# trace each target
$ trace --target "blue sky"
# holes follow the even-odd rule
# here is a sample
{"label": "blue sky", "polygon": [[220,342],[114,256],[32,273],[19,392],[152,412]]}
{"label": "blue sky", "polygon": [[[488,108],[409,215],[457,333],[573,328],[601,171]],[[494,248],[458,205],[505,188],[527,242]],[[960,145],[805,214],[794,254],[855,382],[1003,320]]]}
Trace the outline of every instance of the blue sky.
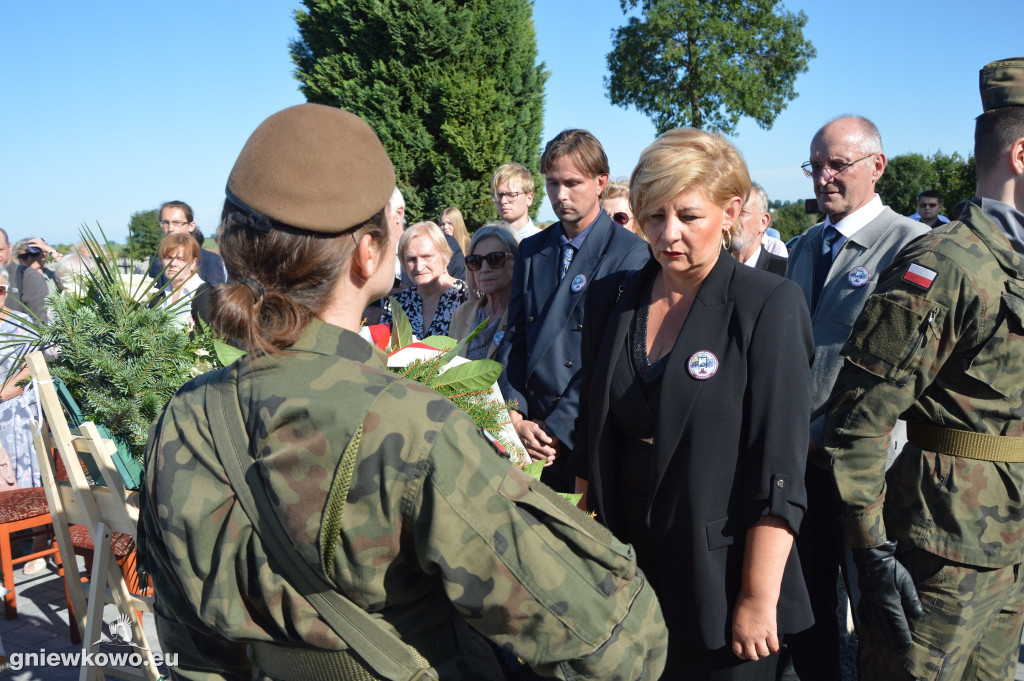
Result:
{"label": "blue sky", "polygon": [[[4,0],[0,9],[0,223],[15,238],[39,235],[54,243],[75,241],[81,223],[100,224],[112,239],[124,241],[130,214],[171,199],[185,200],[195,208],[197,222],[209,236],[215,230],[231,165],[251,131],[269,114],[302,101],[286,46],[297,33],[291,13],[299,4],[292,0],[179,0],[173,3],[132,1]],[[992,0],[967,5],[949,0],[828,3],[788,0],[785,7],[808,13],[806,32],[819,53],[795,84],[798,94],[768,132],[745,120],[733,139],[771,198],[799,199],[813,195],[799,168],[815,130],[827,119],[848,112],[864,114],[879,124],[887,154],[971,151],[974,116],[981,112],[976,80],[979,68],[991,60],[1024,55],[1024,1]],[[534,13],[540,56],[551,73],[546,89],[544,141],[566,127],[586,127],[595,133],[608,151],[613,177],[628,176],[640,151],[653,139],[653,127],[642,114],[610,105],[603,87],[612,29],[625,21],[617,0],[537,0]],[[554,218],[546,201],[539,218]]]}

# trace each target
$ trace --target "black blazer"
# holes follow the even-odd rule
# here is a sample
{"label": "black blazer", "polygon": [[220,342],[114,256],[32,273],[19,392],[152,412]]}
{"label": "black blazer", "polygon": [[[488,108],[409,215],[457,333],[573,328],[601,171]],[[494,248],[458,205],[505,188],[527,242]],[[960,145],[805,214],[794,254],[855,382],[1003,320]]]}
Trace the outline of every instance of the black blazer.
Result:
{"label": "black blazer", "polygon": [[758,269],[765,270],[784,277],[786,273],[788,262],[787,258],[768,252],[762,245],[755,267]]}
{"label": "black blazer", "polygon": [[563,232],[558,222],[521,242],[515,260],[508,315],[508,328],[497,357],[506,368],[498,382],[503,398],[518,401],[518,409],[531,419],[543,419],[552,433],[568,448],[572,448],[579,401],[578,375],[581,363],[581,332],[583,328],[583,301],[588,298],[594,282],[615,272],[632,270],[643,266],[650,258],[649,246],[633,233],[620,227],[602,210],[563,279],[558,278],[561,250],[559,235]]}
{"label": "black blazer", "polygon": [[[801,289],[783,278],[739,263],[724,250],[702,285],[668,359],[662,383],[647,518],[655,544],[665,550],[640,562],[659,594],[671,639],[715,649],[731,644],[731,614],[739,590],[746,530],[765,515],[781,517],[796,531],[806,508],[804,477],[808,438],[805,420],[810,408],[810,363],[813,353],[811,325]],[[660,265],[654,260],[641,271],[597,282],[586,305],[580,420],[569,470],[589,481],[588,500],[598,519],[615,532],[612,431],[608,413],[610,376],[622,349],[644,286],[658,272]],[[780,633],[792,633],[810,626],[813,617],[794,548],[786,567],[779,606]],[[689,359],[701,350],[717,357],[717,372],[699,381],[688,370]]]}

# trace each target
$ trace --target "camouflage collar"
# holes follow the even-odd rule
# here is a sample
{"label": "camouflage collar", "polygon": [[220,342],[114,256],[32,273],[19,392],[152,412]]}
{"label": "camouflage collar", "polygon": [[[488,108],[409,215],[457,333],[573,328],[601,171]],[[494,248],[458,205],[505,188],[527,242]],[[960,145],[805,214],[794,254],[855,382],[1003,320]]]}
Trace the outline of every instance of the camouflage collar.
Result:
{"label": "camouflage collar", "polygon": [[357,334],[350,331],[315,318],[309,324],[298,339],[288,350],[298,352],[307,352],[331,356],[336,356],[365,364],[382,370],[386,370],[386,355]]}
{"label": "camouflage collar", "polygon": [[1002,268],[1017,279],[1024,279],[1024,257],[1013,248],[1024,246],[1019,240],[1024,231],[1024,215],[1005,204],[991,199],[976,198],[965,207],[959,219],[965,223],[984,241],[999,263]]}

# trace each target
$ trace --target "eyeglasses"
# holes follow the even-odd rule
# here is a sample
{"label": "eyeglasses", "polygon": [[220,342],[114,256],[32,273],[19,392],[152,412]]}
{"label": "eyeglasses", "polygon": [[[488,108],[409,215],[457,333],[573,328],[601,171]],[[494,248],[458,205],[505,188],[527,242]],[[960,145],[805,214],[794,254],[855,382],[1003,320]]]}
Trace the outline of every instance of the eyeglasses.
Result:
{"label": "eyeglasses", "polygon": [[184,221],[173,221],[161,220],[158,224],[162,227],[169,227],[180,228],[190,223]]}
{"label": "eyeglasses", "polygon": [[475,254],[465,256],[465,265],[467,270],[476,272],[480,270],[485,260],[491,269],[498,269],[504,266],[508,257],[514,257],[511,253],[503,252],[492,252],[485,255],[479,255]]}
{"label": "eyeglasses", "polygon": [[877,155],[877,153],[872,153],[852,161],[845,163],[829,162],[823,163],[815,161],[809,161],[802,164],[801,167],[806,177],[810,178],[824,170],[828,171],[830,179],[834,178],[855,164],[870,157]]}
{"label": "eyeglasses", "polygon": [[621,226],[625,226],[630,221],[631,217],[627,213],[623,212],[616,212],[611,216],[612,220]]}
{"label": "eyeglasses", "polygon": [[510,201],[514,201],[521,195],[525,194],[525,192],[519,191],[512,191],[510,192],[496,192],[492,194],[492,196],[495,202],[499,202],[506,198]]}

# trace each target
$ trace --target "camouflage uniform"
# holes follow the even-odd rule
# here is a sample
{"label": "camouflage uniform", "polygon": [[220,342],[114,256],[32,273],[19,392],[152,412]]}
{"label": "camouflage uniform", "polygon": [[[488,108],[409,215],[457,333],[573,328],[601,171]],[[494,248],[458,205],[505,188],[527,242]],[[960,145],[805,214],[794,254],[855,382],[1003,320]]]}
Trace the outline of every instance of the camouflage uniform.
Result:
{"label": "camouflage uniform", "polygon": [[[494,653],[479,634],[516,653],[541,673],[559,678],[656,679],[665,662],[667,634],[656,596],[636,567],[632,549],[499,456],[464,414],[434,392],[386,371],[382,354],[355,334],[315,320],[295,345],[283,353],[240,362],[190,382],[171,400],[150,431],[140,542],[155,583],[157,628],[164,651],[179,654],[179,666],[170,673],[177,679],[251,679],[246,643],[266,641],[341,651],[347,647],[280,574],[229,487],[210,434],[219,424],[208,421],[203,403],[208,384],[238,375],[239,400],[263,482],[281,502],[275,509],[299,553],[351,599],[408,640],[439,627],[452,632],[458,646],[444,659],[429,658],[442,679],[498,679]],[[323,526],[324,509],[339,460],[362,421],[362,436],[339,533]]]}
{"label": "camouflage uniform", "polygon": [[[861,678],[961,678],[965,669],[983,669],[979,678],[1012,678],[1024,609],[1019,565],[1024,551],[1024,463],[993,462],[921,450],[912,436],[888,474],[884,472],[888,434],[898,419],[950,429],[1000,436],[1024,436],[1024,377],[1024,259],[1012,250],[1004,232],[977,203],[971,203],[958,221],[939,227],[908,245],[885,271],[842,352],[847,360],[834,388],[823,433],[843,507],[842,520],[847,543],[853,548],[875,547],[890,539],[899,542],[898,558],[912,575],[925,609],[925,618],[910,621],[913,646],[899,655],[875,630],[862,632]],[[1012,208],[1001,203],[1000,214],[1014,216]]]}

